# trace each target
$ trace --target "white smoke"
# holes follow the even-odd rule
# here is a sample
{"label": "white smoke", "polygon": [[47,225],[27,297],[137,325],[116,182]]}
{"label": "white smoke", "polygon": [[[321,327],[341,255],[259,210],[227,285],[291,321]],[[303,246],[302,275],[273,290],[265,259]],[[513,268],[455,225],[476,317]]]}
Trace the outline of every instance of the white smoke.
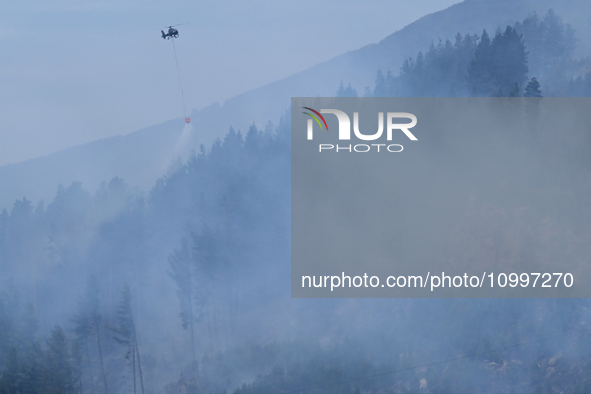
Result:
{"label": "white smoke", "polygon": [[182,167],[183,163],[185,163],[189,157],[193,149],[195,149],[194,144],[195,133],[191,123],[185,123],[183,130],[180,135],[176,144],[162,164],[162,174],[166,174],[167,176],[175,172]]}

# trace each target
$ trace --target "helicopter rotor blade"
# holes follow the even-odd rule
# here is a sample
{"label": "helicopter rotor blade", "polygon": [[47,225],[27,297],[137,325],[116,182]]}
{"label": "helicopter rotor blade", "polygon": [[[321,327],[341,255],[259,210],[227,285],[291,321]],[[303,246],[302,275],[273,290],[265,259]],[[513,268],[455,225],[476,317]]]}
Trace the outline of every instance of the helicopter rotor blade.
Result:
{"label": "helicopter rotor blade", "polygon": [[175,25],[170,26],[166,26],[163,28],[171,28],[187,24],[191,23],[190,22],[187,22],[183,23]]}

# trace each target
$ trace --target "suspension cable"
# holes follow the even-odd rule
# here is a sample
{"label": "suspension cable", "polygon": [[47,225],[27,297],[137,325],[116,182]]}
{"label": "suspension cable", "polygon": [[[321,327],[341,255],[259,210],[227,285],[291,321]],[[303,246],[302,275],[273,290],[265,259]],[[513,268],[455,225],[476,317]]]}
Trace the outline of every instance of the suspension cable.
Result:
{"label": "suspension cable", "polygon": [[186,118],[186,108],[184,94],[181,78],[177,55],[176,50],[174,39],[174,37],[172,37],[173,48],[174,52],[175,60],[178,76],[180,89],[181,91],[183,107],[183,117]]}

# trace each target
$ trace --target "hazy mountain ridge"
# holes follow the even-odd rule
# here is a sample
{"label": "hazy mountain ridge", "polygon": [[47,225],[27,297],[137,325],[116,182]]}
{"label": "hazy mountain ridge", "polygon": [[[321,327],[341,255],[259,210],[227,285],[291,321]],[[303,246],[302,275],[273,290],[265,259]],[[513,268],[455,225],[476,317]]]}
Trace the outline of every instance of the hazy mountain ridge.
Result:
{"label": "hazy mountain ridge", "polygon": [[[457,33],[481,33],[483,28],[493,31],[497,28],[520,20],[535,11],[541,16],[551,7],[576,29],[578,40],[578,56],[589,53],[589,42],[582,40],[591,35],[591,18],[575,11],[586,3],[581,0],[558,1],[554,0],[530,0],[510,1],[468,0],[419,19],[381,41],[344,54],[293,75],[226,100],[222,105],[216,103],[192,113],[193,136],[183,142],[183,153],[202,144],[208,146],[226,134],[230,126],[245,132],[253,122],[262,128],[270,121],[276,124],[289,106],[291,97],[316,96],[333,96],[340,82],[350,83],[361,93],[366,86],[373,86],[377,68],[397,74],[404,59],[415,56],[418,51],[428,48],[431,42],[453,37]],[[16,199],[26,197],[35,203],[43,199],[48,200],[53,197],[58,184],[68,185],[74,181],[79,181],[90,190],[96,189],[101,182],[119,175],[130,184],[148,191],[178,155],[182,124],[181,120],[171,120],[166,122],[122,136],[109,138],[74,147],[43,157],[0,167],[0,180],[3,190],[0,200],[0,208],[10,208]]]}
{"label": "hazy mountain ridge", "polygon": [[74,181],[80,181],[90,189],[95,190],[103,180],[108,180],[118,175],[133,180],[134,185],[147,187],[153,183],[155,173],[163,174],[173,158],[169,156],[181,135],[182,125],[181,120],[173,120],[122,136],[115,136],[76,146],[42,157],[0,167],[0,183],[3,191],[0,200],[0,208],[10,208],[15,199],[26,198],[36,203],[42,200],[48,201],[52,199],[59,184],[67,186]]}

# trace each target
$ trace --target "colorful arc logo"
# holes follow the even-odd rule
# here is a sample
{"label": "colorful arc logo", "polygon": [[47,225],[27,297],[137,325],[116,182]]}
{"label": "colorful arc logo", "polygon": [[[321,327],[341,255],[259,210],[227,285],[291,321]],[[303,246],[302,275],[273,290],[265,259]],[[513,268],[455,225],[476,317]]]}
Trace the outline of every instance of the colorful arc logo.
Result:
{"label": "colorful arc logo", "polygon": [[[301,112],[312,117],[318,123],[321,128],[322,131],[323,127],[318,118],[319,116],[322,121],[326,127],[326,128],[328,132],[328,127],[326,122],[323,116],[317,111],[311,108],[307,107],[301,107],[303,108],[313,112],[314,114],[307,112]],[[316,114],[317,116],[313,115]]]}

